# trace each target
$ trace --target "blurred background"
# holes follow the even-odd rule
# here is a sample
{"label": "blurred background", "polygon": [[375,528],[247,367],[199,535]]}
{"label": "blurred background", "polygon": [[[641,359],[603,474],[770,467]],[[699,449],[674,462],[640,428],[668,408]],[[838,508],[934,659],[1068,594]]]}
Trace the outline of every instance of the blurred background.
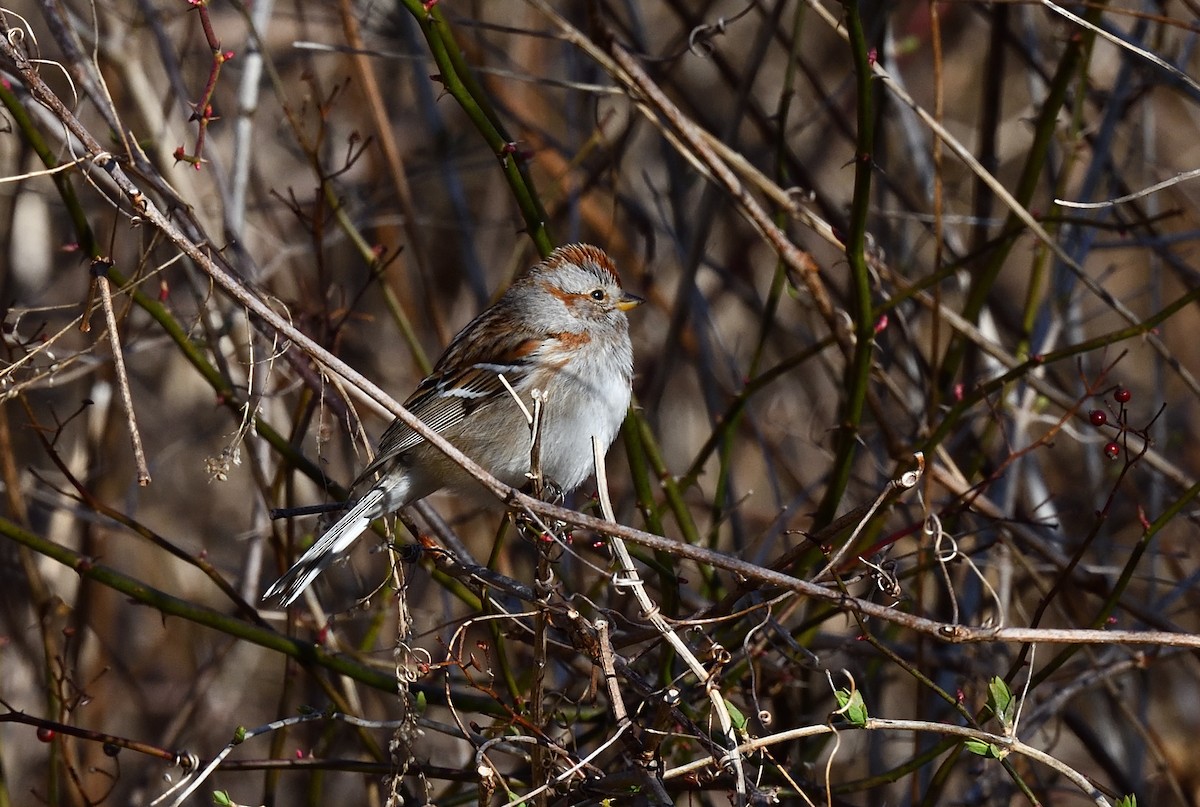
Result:
{"label": "blurred background", "polygon": [[[626,288],[649,302],[632,313],[636,405],[607,462],[618,521],[812,579],[838,551],[837,576],[849,593],[931,619],[977,627],[1154,629],[1194,640],[1198,373],[1195,182],[1094,209],[1059,205],[1121,198],[1197,168],[1196,6],[1188,2],[1058,8],[1049,3],[595,2],[591,3],[51,1],[6,5],[3,17],[47,84],[183,234],[305,334],[403,401],[452,337],[551,244],[594,242],[614,257]],[[273,519],[269,510],[340,501],[390,417],[250,314],[135,210],[6,59],[0,59],[0,303],[4,304],[0,449],[5,496],[0,639],[0,803],[145,804],[166,790],[171,756],[185,750],[210,760],[236,732],[315,706],[387,721],[405,715],[404,701],[378,685],[406,669],[429,693],[421,734],[319,721],[247,741],[192,799],[201,804],[220,788],[239,804],[357,801],[477,802],[477,751],[486,739],[532,733],[531,687],[544,686],[541,736],[574,760],[598,749],[617,727],[588,657],[557,622],[546,681],[531,675],[530,615],[500,619],[425,555],[402,563],[406,608],[386,589],[388,555],[369,539],[289,617],[258,598],[321,527],[316,516]],[[731,655],[719,672],[722,692],[759,738],[829,721],[849,670],[873,717],[928,721],[925,732],[874,730],[783,740],[745,760],[758,792],[795,804],[1074,804],[1096,799],[1063,776],[1073,768],[1112,799],[1132,793],[1144,804],[1195,804],[1200,793],[1191,741],[1200,726],[1200,673],[1193,650],[1157,644],[954,644],[649,552],[642,573],[699,656]],[[629,597],[610,584],[605,548],[583,534],[553,554],[558,602],[612,617],[630,709],[673,682],[685,692],[658,754],[665,769],[708,755],[696,734],[715,731],[703,689],[649,630]],[[493,509],[440,496],[430,500],[474,561],[530,586],[540,550]],[[1003,734],[984,706],[995,675],[1025,700],[1017,736],[1062,764],[975,755],[935,727],[968,724]],[[141,486],[96,276],[106,274],[150,485]],[[732,780],[709,773],[665,783],[676,803],[726,803]],[[497,763],[514,795],[532,790],[528,748],[504,749]],[[55,547],[77,552],[144,588],[134,591],[78,574]],[[926,465],[920,484],[864,514],[920,450]],[[262,637],[316,642],[354,674]],[[619,745],[592,760],[602,778],[631,765]],[[545,804],[613,797],[563,786]],[[568,504],[590,508],[591,482]],[[46,720],[93,732],[70,738]],[[613,65],[623,54],[644,76]]]}

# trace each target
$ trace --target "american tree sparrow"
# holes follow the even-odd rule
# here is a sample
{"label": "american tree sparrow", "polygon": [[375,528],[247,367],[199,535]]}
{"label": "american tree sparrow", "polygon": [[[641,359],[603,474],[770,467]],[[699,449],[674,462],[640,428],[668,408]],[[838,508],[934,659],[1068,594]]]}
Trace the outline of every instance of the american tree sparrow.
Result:
{"label": "american tree sparrow", "polygon": [[[622,290],[617,272],[607,254],[593,245],[563,246],[515,279],[503,296],[460,331],[432,370],[403,406],[503,482],[516,487],[524,484],[531,467],[532,429],[514,394],[533,412],[533,391],[541,391],[540,458],[543,475],[566,491],[576,489],[593,471],[592,436],[607,450],[622,423],[631,399],[632,351],[625,312],[643,302]],[[289,606],[374,520],[443,488],[465,491],[478,486],[475,480],[402,422],[396,419],[381,436],[378,454],[355,481],[355,488],[376,479],[341,519],[325,532],[263,596]]]}

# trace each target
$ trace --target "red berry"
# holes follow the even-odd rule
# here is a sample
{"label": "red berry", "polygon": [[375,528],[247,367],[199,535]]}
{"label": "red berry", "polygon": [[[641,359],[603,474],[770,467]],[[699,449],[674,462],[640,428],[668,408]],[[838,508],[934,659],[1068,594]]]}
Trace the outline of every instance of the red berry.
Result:
{"label": "red berry", "polygon": [[36,733],[38,740],[44,743],[47,743],[53,740],[55,736],[54,730],[44,726],[38,728]]}
{"label": "red berry", "polygon": [[1132,394],[1130,390],[1123,387],[1118,387],[1114,394],[1114,399],[1118,402],[1123,404],[1128,402],[1132,399]]}
{"label": "red berry", "polygon": [[1110,442],[1104,446],[1104,454],[1110,459],[1117,459],[1120,454],[1120,446],[1115,442]]}
{"label": "red berry", "polygon": [[1107,420],[1107,415],[1103,410],[1095,409],[1089,412],[1089,419],[1092,425],[1096,427],[1100,427],[1106,424]]}

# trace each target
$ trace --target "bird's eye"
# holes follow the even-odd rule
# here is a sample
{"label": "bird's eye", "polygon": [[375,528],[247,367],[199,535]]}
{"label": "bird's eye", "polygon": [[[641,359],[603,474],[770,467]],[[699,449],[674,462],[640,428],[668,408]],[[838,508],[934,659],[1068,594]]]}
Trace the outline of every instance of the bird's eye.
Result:
{"label": "bird's eye", "polygon": [[599,301],[603,301],[606,297],[606,292],[602,289],[595,289],[590,293],[590,297],[594,300]]}

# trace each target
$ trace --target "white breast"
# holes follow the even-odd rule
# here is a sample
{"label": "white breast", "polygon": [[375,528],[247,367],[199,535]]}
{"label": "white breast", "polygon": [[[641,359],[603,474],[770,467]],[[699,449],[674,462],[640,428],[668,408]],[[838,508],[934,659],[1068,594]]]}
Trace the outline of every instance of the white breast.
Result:
{"label": "white breast", "polygon": [[545,475],[565,490],[573,490],[593,473],[592,436],[596,437],[605,452],[611,444],[623,421],[631,399],[632,356],[627,343],[621,351],[583,350],[562,372],[561,381],[554,384],[548,392],[542,435],[541,457]]}

